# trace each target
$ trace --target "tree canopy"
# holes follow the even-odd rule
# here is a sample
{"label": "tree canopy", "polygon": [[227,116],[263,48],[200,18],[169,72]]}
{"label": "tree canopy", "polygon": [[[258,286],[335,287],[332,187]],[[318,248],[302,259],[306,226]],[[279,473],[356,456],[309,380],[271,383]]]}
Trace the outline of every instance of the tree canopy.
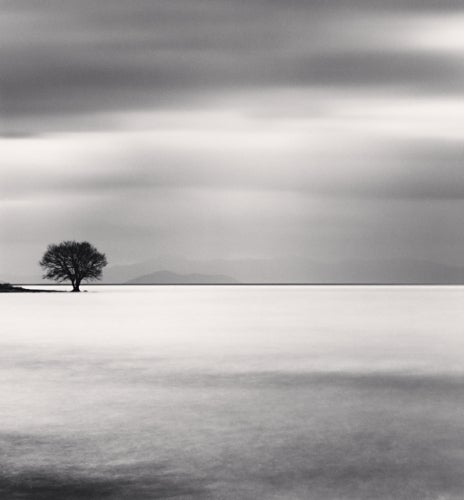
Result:
{"label": "tree canopy", "polygon": [[49,245],[39,264],[45,271],[43,278],[50,279],[59,282],[70,281],[74,292],[80,291],[79,286],[83,280],[96,280],[102,278],[102,270],[107,264],[105,253],[100,253],[95,247],[88,242],[65,241],[59,244],[53,244]]}

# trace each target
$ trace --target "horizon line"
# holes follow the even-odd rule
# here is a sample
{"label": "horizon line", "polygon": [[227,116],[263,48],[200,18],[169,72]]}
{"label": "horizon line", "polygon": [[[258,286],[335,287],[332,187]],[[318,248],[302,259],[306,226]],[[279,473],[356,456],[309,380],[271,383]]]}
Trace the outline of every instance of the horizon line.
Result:
{"label": "horizon line", "polygon": [[[252,282],[250,283],[87,283],[81,284],[81,286],[464,286],[464,283],[444,283],[422,282],[371,282],[367,283],[357,282],[332,282],[328,283],[320,282],[306,282],[302,283],[296,282]],[[59,283],[29,283],[9,283],[13,285],[24,286],[71,286],[71,284]]]}

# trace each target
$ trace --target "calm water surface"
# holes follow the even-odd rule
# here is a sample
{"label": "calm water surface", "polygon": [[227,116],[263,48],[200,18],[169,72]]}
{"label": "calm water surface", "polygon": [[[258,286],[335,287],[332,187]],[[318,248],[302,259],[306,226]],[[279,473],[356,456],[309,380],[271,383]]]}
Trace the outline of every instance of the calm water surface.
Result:
{"label": "calm water surface", "polygon": [[231,499],[421,499],[446,500],[464,497],[464,287],[180,287],[121,287],[97,286],[82,294],[5,294],[0,296],[0,499],[14,499]]}

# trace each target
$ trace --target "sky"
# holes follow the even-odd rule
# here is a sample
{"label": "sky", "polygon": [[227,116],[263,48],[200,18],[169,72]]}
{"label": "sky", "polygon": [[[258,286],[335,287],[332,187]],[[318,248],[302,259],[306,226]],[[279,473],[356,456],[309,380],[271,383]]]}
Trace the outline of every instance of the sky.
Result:
{"label": "sky", "polygon": [[310,259],[338,263],[348,260],[418,259],[464,267],[464,4],[457,0],[0,0],[0,273],[32,274],[47,245],[68,239],[89,240],[107,254],[110,264],[130,263],[163,255],[178,255],[195,259]]}

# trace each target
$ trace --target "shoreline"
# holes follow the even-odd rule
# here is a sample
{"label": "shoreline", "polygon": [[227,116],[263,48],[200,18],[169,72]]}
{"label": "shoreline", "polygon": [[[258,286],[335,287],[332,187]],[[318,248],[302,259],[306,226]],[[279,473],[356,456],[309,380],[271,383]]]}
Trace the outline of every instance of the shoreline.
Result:
{"label": "shoreline", "polygon": [[7,283],[3,283],[1,284],[0,285],[0,293],[61,293],[64,291],[60,290],[50,290],[36,289],[32,289],[24,288],[20,286],[15,286]]}

